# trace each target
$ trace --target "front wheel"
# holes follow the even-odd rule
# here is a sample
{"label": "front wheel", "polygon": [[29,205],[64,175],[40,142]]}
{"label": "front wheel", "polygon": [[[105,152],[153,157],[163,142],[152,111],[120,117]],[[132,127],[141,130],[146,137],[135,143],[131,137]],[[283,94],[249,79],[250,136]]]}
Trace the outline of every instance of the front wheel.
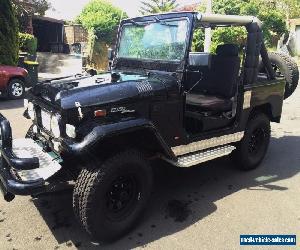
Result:
{"label": "front wheel", "polygon": [[241,142],[238,143],[237,148],[234,153],[234,158],[239,168],[243,170],[249,170],[254,169],[259,166],[266,154],[269,145],[271,132],[270,121],[268,117],[264,114],[255,114],[249,121],[245,133],[244,137]]}
{"label": "front wheel", "polygon": [[84,168],[81,172],[76,182],[73,195],[73,204],[74,212],[85,230],[95,239],[106,242],[111,241],[120,237],[130,230],[134,225],[145,208],[151,193],[152,187],[152,171],[150,166],[145,158],[140,152],[133,150],[129,150],[120,153],[103,162],[98,162],[91,168]]}

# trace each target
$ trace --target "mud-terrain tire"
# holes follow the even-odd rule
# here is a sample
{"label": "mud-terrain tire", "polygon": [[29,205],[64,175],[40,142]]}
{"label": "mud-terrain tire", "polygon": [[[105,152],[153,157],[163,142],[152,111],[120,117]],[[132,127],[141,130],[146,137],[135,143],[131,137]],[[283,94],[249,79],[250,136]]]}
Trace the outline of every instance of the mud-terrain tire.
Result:
{"label": "mud-terrain tire", "polygon": [[269,145],[271,133],[270,120],[265,114],[259,113],[252,116],[248,122],[244,137],[237,145],[236,151],[235,149],[233,156],[238,168],[245,171],[250,170],[257,168],[264,158],[266,154]]}
{"label": "mud-terrain tire", "polygon": [[8,98],[11,99],[20,99],[24,97],[25,91],[25,82],[23,80],[19,79],[12,79],[11,81],[10,79],[7,90]]}
{"label": "mud-terrain tire", "polygon": [[[286,99],[292,95],[296,89],[299,81],[299,71],[297,63],[289,56],[283,53],[277,52],[269,52],[269,58],[272,65],[276,73],[276,75],[280,75],[284,76],[286,80],[286,84],[285,91],[284,99]],[[259,66],[259,70],[260,72],[264,72],[264,67],[262,61],[261,61]]]}
{"label": "mud-terrain tire", "polygon": [[73,207],[75,215],[85,230],[91,235],[92,239],[104,242],[109,242],[118,238],[127,233],[136,223],[146,206],[151,194],[153,183],[153,176],[151,167],[143,154],[135,150],[128,150],[115,155],[102,162],[100,161],[92,167],[83,168],[77,179],[73,193]]}

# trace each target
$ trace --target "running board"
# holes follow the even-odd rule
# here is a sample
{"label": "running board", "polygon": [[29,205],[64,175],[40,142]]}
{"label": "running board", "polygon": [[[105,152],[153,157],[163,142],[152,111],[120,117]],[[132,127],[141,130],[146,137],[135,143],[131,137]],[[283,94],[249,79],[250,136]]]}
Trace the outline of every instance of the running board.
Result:
{"label": "running board", "polygon": [[185,168],[193,166],[218,158],[228,155],[232,153],[232,151],[236,149],[237,148],[231,145],[225,145],[227,146],[218,147],[216,148],[203,151],[199,151],[194,153],[185,155],[178,157],[178,161],[174,164],[178,166],[179,167],[181,167]]}

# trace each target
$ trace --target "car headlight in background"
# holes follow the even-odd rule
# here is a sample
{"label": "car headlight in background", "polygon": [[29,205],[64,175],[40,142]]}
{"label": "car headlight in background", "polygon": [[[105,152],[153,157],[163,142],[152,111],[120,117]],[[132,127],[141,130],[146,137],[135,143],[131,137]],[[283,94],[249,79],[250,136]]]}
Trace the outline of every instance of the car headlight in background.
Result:
{"label": "car headlight in background", "polygon": [[69,136],[71,138],[76,138],[76,130],[75,126],[68,124],[66,124],[66,132],[67,136]]}
{"label": "car headlight in background", "polygon": [[51,126],[51,131],[56,138],[59,138],[60,136],[60,128],[59,123],[60,117],[57,115],[52,115],[51,119],[51,123],[50,128]]}
{"label": "car headlight in background", "polygon": [[[35,118],[35,113],[34,106],[32,102],[28,102],[27,107],[27,111],[29,116],[31,120],[34,120]],[[24,104],[25,106],[25,102],[24,100]]]}

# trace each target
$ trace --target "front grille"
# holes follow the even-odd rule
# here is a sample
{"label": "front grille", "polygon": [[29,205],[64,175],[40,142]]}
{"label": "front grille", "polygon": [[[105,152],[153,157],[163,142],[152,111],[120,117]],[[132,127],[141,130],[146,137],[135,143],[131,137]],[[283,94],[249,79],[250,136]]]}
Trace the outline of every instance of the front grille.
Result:
{"label": "front grille", "polygon": [[41,117],[42,125],[46,130],[50,131],[51,129],[51,114],[48,112],[44,110],[41,110]]}
{"label": "front grille", "polygon": [[41,107],[36,107],[35,111],[36,113],[36,121],[39,128],[40,128],[49,134],[51,134],[50,121],[48,126],[45,126],[45,124],[43,124],[42,117],[42,112],[46,112],[50,114],[51,113],[46,110],[39,108]]}
{"label": "front grille", "polygon": [[42,127],[41,111],[41,108],[39,107],[35,107],[36,120],[38,127]]}

